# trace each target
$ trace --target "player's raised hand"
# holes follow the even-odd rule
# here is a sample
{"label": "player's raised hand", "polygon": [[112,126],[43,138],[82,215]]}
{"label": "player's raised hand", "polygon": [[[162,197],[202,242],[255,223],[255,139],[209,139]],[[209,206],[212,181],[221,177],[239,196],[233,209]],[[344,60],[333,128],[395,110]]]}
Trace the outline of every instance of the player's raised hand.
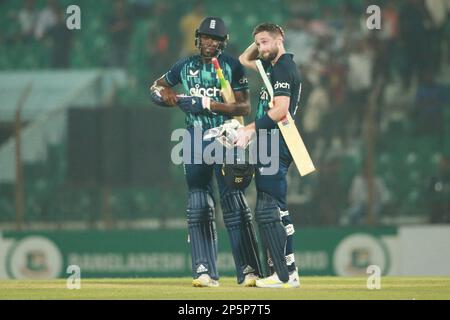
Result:
{"label": "player's raised hand", "polygon": [[178,95],[177,97],[178,101],[177,103],[180,108],[186,113],[196,114],[206,110],[210,111],[210,107],[211,99],[207,97],[189,96],[182,95]]}

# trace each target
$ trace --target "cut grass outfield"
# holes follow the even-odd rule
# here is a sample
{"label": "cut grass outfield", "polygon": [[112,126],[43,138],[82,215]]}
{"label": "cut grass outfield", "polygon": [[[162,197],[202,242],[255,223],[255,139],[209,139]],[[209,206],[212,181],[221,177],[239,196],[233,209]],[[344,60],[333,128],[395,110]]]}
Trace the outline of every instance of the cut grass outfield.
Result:
{"label": "cut grass outfield", "polygon": [[220,279],[220,286],[216,288],[192,288],[190,278],[135,278],[81,279],[81,289],[77,290],[66,289],[66,279],[50,280],[0,280],[0,299],[12,299],[16,300],[29,299],[81,299],[85,300],[98,299],[130,299],[139,300],[143,299],[160,300],[256,300],[322,300],[326,299],[341,300],[351,300],[362,299],[366,300],[379,299],[410,300],[414,299],[419,300],[425,299],[450,300],[450,277],[381,277],[381,289],[368,290],[366,286],[367,278],[359,277],[301,277],[301,287],[293,289],[275,289],[245,288],[237,285],[234,278],[226,277]]}

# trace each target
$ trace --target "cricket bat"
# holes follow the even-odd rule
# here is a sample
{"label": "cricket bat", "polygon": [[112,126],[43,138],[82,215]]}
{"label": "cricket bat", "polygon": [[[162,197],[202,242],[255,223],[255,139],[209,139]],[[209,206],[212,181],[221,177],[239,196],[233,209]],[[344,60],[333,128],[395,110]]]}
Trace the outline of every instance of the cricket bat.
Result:
{"label": "cricket bat", "polygon": [[[221,88],[221,93],[223,98],[226,103],[233,103],[236,101],[234,95],[233,91],[230,84],[229,84],[228,80],[225,79],[221,68],[218,61],[216,57],[212,58],[212,62],[217,73],[220,82]],[[234,119],[238,120],[243,126],[244,124],[244,120],[242,116],[235,116]]]}
{"label": "cricket bat", "polygon": [[[285,118],[279,121],[277,124],[292,156],[298,170],[301,176],[304,176],[315,171],[314,165],[311,159],[302,139],[289,112],[288,112]],[[255,61],[258,70],[269,93],[270,97],[269,107],[272,108],[274,96],[273,88],[264,69],[260,60],[259,59]]]}

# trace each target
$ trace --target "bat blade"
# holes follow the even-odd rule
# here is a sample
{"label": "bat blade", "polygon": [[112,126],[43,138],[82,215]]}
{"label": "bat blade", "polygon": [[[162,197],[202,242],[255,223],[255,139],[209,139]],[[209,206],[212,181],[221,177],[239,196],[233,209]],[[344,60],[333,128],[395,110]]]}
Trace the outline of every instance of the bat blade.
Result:
{"label": "bat blade", "polygon": [[[221,93],[223,98],[226,103],[234,103],[236,102],[234,94],[227,80],[224,80],[227,82],[227,86],[223,89],[221,89]],[[235,118],[240,124],[244,125],[244,120],[243,116],[234,116],[234,120]]]}
{"label": "bat blade", "polygon": [[227,83],[228,85],[224,88],[221,89],[221,93],[224,100],[228,103],[233,103],[235,102],[235,98],[232,90],[230,85],[228,84],[228,80]]}
{"label": "bat blade", "polygon": [[[301,176],[304,176],[315,171],[314,165],[311,159],[297,128],[296,129],[295,123],[289,112],[288,112],[285,118],[279,121],[277,124],[285,141]],[[263,67],[260,60],[256,60],[256,65],[270,96],[269,108],[273,108],[273,88]]]}
{"label": "bat blade", "polygon": [[315,171],[314,165],[312,161],[301,137],[290,114],[288,114],[286,118],[278,123],[278,126],[282,134],[295,163],[298,170],[301,176],[304,176]]}

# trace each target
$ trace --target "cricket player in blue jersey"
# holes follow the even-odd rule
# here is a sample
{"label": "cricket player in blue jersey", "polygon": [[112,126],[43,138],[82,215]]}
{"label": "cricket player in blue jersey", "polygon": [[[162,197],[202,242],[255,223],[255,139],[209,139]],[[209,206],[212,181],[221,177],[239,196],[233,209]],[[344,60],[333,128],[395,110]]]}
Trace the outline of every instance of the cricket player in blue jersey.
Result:
{"label": "cricket player in blue jersey", "polygon": [[[287,116],[288,111],[294,117],[299,103],[301,86],[298,69],[293,60],[293,55],[286,52],[284,46],[284,31],[277,25],[269,23],[264,23],[255,27],[253,35],[255,40],[239,57],[240,62],[246,67],[257,70],[255,60],[260,58],[273,88],[274,94],[273,100],[274,106],[269,110],[270,97],[267,88],[262,88],[256,114],[256,120],[245,127],[238,130],[235,144],[239,146],[246,145],[249,139],[257,138],[259,144],[264,143],[273,155],[278,153],[279,159],[279,168],[276,174],[264,174],[265,166],[258,160],[255,180],[257,192],[255,215],[262,241],[263,250],[267,252],[269,259],[268,263],[272,270],[272,274],[268,277],[256,280],[256,286],[266,288],[285,288],[300,287],[300,282],[294,256],[293,241],[294,227],[288,211],[286,200],[287,194],[287,182],[286,177],[289,167],[293,160],[288,148],[277,126],[278,122]],[[277,144],[271,145],[270,134],[278,134]]]}
{"label": "cricket player in blue jersey", "polygon": [[[194,131],[199,130],[203,133],[208,129],[217,127],[236,116],[243,116],[249,114],[250,110],[248,83],[243,67],[238,60],[223,52],[228,39],[228,34],[223,20],[217,17],[206,17],[195,32],[195,42],[200,54],[180,59],[170,70],[154,82],[150,89],[152,101],[161,106],[166,107],[178,106],[186,115],[185,123],[189,133],[191,148],[194,151]],[[190,161],[184,161],[185,175],[188,188],[187,221],[192,262],[193,287],[214,287],[219,285],[219,276],[217,268],[217,237],[214,216],[215,201],[213,197],[212,179],[215,174],[218,185],[224,222],[228,232],[235,264],[238,283],[247,286],[254,286],[261,273],[255,232],[252,223],[252,215],[242,190],[225,183],[220,164],[197,163],[194,152],[190,153]],[[236,101],[232,103],[225,103],[221,95],[219,82],[216,71],[211,61],[213,57],[217,58],[226,79],[231,85]],[[179,84],[183,86],[184,95],[179,95],[171,88]],[[201,141],[202,152],[212,141]]]}

